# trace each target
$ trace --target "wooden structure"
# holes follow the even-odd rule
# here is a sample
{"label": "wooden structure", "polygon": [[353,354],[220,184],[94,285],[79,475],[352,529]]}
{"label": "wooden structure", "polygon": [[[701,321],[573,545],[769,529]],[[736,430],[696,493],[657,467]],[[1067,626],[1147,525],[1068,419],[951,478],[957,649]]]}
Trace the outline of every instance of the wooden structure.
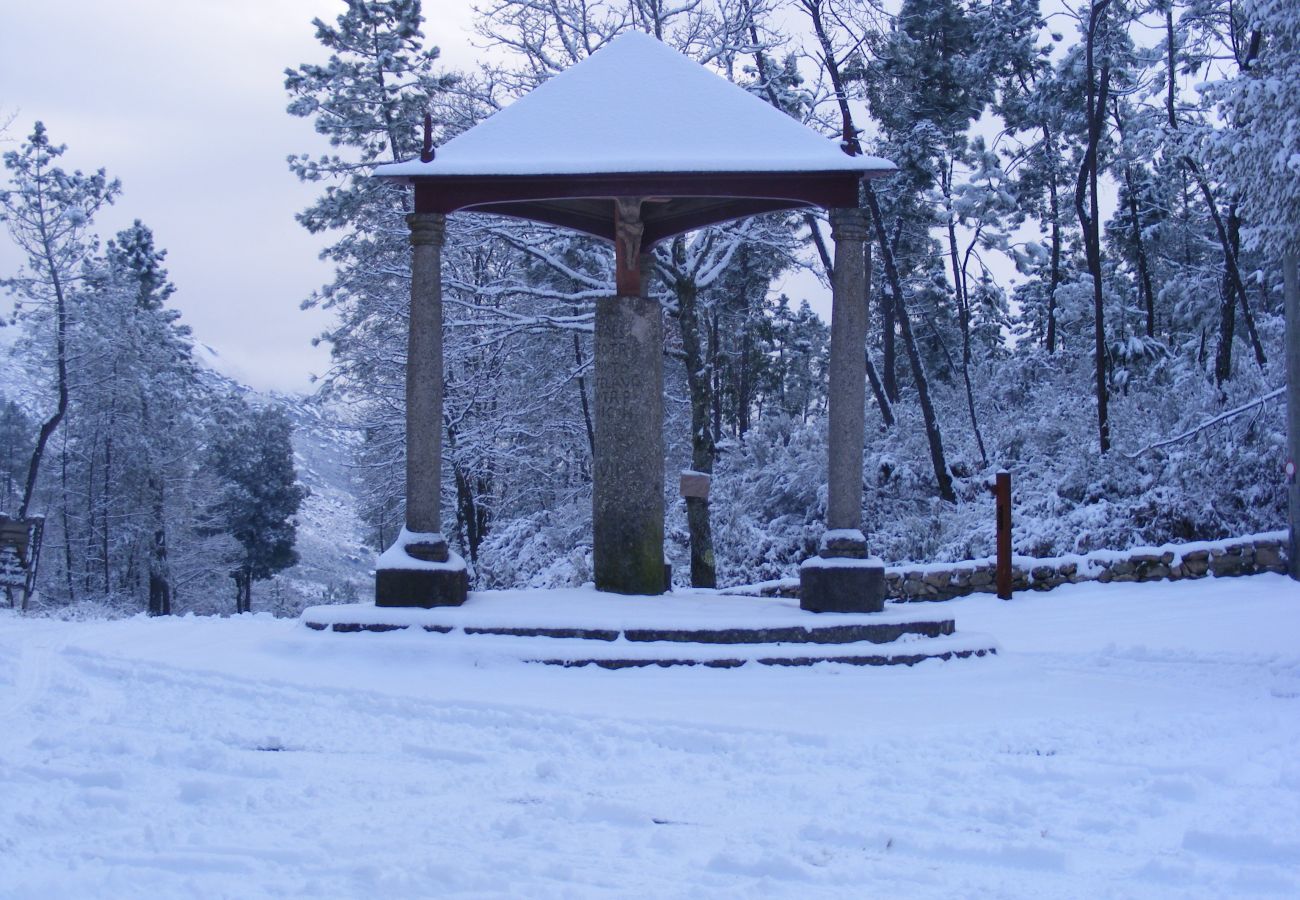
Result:
{"label": "wooden structure", "polygon": [[40,517],[17,519],[0,513],[0,587],[4,588],[9,605],[26,610],[29,599],[34,590],[43,533],[44,519]]}
{"label": "wooden structure", "polygon": [[865,386],[861,360],[866,324],[865,269],[866,220],[859,207],[860,180],[894,172],[888,160],[846,154],[840,146],[645,34],[631,31],[435,151],[428,139],[420,159],[377,167],[375,177],[413,185],[411,318],[407,375],[407,522],[402,534],[377,565],[376,603],[387,606],[459,605],[466,597],[465,568],[441,535],[441,251],[447,214],[463,211],[492,213],[563,226],[613,243],[616,280],[611,297],[597,303],[595,319],[595,446],[593,498],[593,552],[596,588],[628,594],[658,594],[668,589],[664,576],[663,327],[659,304],[647,295],[645,258],[656,243],[686,231],[759,213],[820,207],[830,209],[835,244],[830,399],[830,483],[824,563],[806,564],[806,608],[860,610],[883,603],[883,566],[868,560],[860,523]]}
{"label": "wooden structure", "polygon": [[1006,601],[1012,599],[1013,573],[1012,569],[1011,476],[1007,470],[1000,470],[996,475],[993,490],[996,506],[996,576],[997,596]]}

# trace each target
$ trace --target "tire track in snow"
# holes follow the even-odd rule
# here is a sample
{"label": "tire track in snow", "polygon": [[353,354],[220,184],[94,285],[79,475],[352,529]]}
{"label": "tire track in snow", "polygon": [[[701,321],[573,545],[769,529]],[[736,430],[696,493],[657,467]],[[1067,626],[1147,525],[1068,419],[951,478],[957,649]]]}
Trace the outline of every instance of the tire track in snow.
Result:
{"label": "tire track in snow", "polygon": [[38,733],[37,720],[43,715],[42,702],[48,698],[55,668],[70,639],[66,629],[47,627],[42,633],[22,641],[15,655],[15,674],[12,695],[0,703],[0,722],[6,723],[0,741],[13,752],[26,745]]}
{"label": "tire track in snow", "polygon": [[[917,729],[884,720],[862,732],[812,739],[760,727],[736,729],[603,715],[385,694],[382,690],[316,687],[143,661],[74,646],[59,649],[44,674],[31,670],[34,703],[57,700],[69,720],[42,719],[43,741],[55,759],[12,794],[35,810],[13,853],[23,884],[97,896],[268,893],[320,896],[397,896],[460,892],[480,896],[854,896],[1053,895],[1231,894],[1290,884],[1277,843],[1215,854],[1214,835],[1286,831],[1285,808],[1256,823],[1232,818],[1231,807],[1260,812],[1300,794],[1300,783],[1279,762],[1295,726],[1250,733],[1261,709],[1282,715],[1294,702],[1267,698],[1258,671],[1228,669],[1224,689],[1207,691],[1205,710],[1153,709],[1070,717],[1046,703],[1020,719],[994,717],[961,730]],[[1043,691],[1105,683],[1109,692],[1134,689],[1146,678],[1182,679],[1198,669],[1094,655],[1021,664],[1018,677],[1040,677]],[[73,691],[121,694],[111,717],[49,689],[49,679],[67,679]],[[896,685],[900,679],[807,677],[791,682],[809,687]],[[565,690],[645,683],[575,674],[547,681]],[[986,686],[1005,688],[1005,667],[960,670]],[[76,868],[53,882],[38,860],[76,860]],[[1263,771],[1234,769],[1234,752],[1253,754]],[[707,705],[712,678],[689,679]],[[120,788],[93,775],[117,767]],[[496,673],[507,701],[514,671]],[[474,678],[475,670],[446,668],[447,675]],[[536,674],[520,666],[519,685]],[[105,752],[118,739],[129,752]]]}

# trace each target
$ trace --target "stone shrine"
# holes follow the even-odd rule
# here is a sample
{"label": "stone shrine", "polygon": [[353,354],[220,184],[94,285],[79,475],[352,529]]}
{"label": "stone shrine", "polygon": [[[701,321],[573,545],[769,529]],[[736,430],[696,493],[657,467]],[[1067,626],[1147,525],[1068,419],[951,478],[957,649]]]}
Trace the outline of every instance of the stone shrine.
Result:
{"label": "stone shrine", "polygon": [[759,213],[820,207],[831,210],[834,262],[829,389],[829,463],[827,529],[819,554],[801,567],[803,609],[821,612],[877,612],[884,602],[884,565],[869,558],[861,524],[865,381],[862,358],[866,337],[866,218],[859,207],[860,179],[887,176],[896,168],[885,159],[847,155],[838,145],[647,35],[630,31],[435,151],[428,139],[420,159],[376,167],[375,177],[413,186],[415,211],[408,217],[412,250],[411,308],[407,376],[407,526],[377,564],[376,605],[386,607],[457,606],[467,597],[466,567],[441,534],[442,331],[441,254],[447,214],[465,210],[511,216],[562,226],[614,243],[616,290],[595,306],[595,439],[593,499],[593,558],[597,589],[625,594],[658,595],[670,589],[663,557],[664,526],[663,373],[663,311],[647,292],[648,256],[655,243],[683,232]]}

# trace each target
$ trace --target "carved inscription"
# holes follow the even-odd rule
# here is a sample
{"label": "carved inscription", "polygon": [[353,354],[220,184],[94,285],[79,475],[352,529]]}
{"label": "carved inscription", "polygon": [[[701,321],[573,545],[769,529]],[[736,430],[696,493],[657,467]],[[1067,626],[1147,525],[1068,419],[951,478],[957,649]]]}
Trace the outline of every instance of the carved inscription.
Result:
{"label": "carved inscription", "polygon": [[663,490],[662,399],[662,314],[656,302],[636,296],[617,296],[597,303],[595,334],[595,457],[593,463],[593,547],[597,586],[607,589],[656,593],[662,590]]}

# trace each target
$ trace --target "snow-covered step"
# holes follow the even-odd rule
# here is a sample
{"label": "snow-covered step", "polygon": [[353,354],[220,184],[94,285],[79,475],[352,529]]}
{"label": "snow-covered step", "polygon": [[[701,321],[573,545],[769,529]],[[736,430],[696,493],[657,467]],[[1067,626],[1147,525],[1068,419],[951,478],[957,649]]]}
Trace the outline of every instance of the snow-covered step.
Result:
{"label": "snow-covered step", "polygon": [[[783,666],[807,666],[819,663],[835,663],[859,666],[910,665],[932,659],[944,660],[997,654],[996,643],[987,635],[951,635],[935,638],[914,635],[888,644],[868,642],[835,645],[770,643],[766,644],[710,644],[650,643],[635,645],[630,642],[602,645],[601,652],[592,653],[593,646],[571,647],[566,654],[551,654],[534,658],[522,657],[528,661],[567,667],[594,666],[609,669],[682,666],[698,666],[710,668],[735,668],[746,665]],[[547,649],[534,643],[534,650]]]}
{"label": "snow-covered step", "polygon": [[366,603],[310,607],[300,620],[312,630],[342,633],[406,632],[440,637],[436,647],[564,666],[596,665],[607,668],[680,665],[734,667],[750,663],[770,665],[808,665],[821,661],[862,665],[911,664],[925,659],[981,656],[996,652],[995,642],[983,635],[956,635],[955,619],[894,607],[875,614],[818,614],[801,610],[796,602],[787,599],[723,596],[714,591],[688,590],[656,597],[613,595],[587,588],[566,590],[473,592],[463,607],[382,608]]}

